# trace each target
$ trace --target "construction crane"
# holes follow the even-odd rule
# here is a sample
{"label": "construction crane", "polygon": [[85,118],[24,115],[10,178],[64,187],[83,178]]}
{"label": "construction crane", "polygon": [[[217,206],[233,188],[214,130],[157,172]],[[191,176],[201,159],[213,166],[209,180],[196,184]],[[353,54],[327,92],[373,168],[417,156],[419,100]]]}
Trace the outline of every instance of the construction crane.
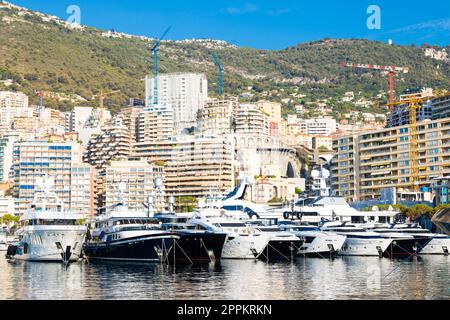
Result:
{"label": "construction crane", "polygon": [[219,97],[221,97],[223,93],[223,67],[216,55],[214,52],[212,56],[214,60],[214,61],[218,68],[218,93]]}
{"label": "construction crane", "polygon": [[395,83],[394,78],[396,74],[401,73],[405,74],[409,73],[409,68],[407,67],[388,66],[384,66],[369,64],[359,64],[353,63],[345,62],[341,64],[344,68],[345,67],[364,69],[369,69],[374,70],[385,71],[389,72],[390,101],[389,104],[391,107],[391,111],[393,111],[393,107],[395,104],[395,98],[394,94],[395,88]]}
{"label": "construction crane", "polygon": [[398,105],[408,105],[409,111],[409,164],[410,170],[409,174],[410,180],[409,178],[410,189],[416,192],[419,192],[419,179],[420,169],[418,160],[419,156],[418,148],[417,120],[417,111],[421,109],[424,102],[431,98],[418,98],[416,99],[412,99],[391,103],[387,104],[392,108]]}
{"label": "construction crane", "polygon": [[104,92],[102,89],[99,94],[95,95],[94,98],[99,98],[99,124],[101,128],[104,124],[104,101],[107,96],[121,92],[118,90],[108,92]]}
{"label": "construction crane", "polygon": [[154,65],[154,88],[153,103],[154,105],[158,104],[158,53],[161,42],[165,37],[167,35],[171,28],[171,26],[169,26],[165,31],[161,37],[155,41],[151,49],[153,53]]}

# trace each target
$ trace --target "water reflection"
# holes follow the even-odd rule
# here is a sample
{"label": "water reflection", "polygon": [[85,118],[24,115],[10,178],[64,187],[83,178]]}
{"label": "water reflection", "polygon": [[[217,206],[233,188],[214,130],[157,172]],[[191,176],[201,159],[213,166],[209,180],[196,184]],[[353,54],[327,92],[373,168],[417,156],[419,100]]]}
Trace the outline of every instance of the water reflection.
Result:
{"label": "water reflection", "polygon": [[268,264],[258,261],[222,261],[221,265],[210,265],[185,267],[179,266],[175,267],[157,264],[85,263],[71,264],[67,269],[59,264],[31,263],[23,262],[11,263],[0,257],[0,299],[202,299],[367,299],[449,299],[449,257],[441,256],[428,256],[407,260],[394,260],[364,257],[348,257],[332,259],[299,259],[294,263],[276,263]]}

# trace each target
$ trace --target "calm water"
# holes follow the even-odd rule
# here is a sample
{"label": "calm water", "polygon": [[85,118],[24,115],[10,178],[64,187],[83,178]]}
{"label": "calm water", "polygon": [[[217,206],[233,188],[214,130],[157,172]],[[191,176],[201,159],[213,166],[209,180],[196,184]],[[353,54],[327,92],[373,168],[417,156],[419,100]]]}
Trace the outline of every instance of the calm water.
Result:
{"label": "calm water", "polygon": [[81,263],[72,264],[66,269],[59,264],[17,262],[11,263],[0,257],[0,299],[251,299],[441,299],[450,299],[450,257],[440,256],[424,256],[407,261],[362,257],[337,258],[333,260],[319,259],[299,259],[294,263],[280,263],[268,264],[257,261],[235,261],[223,260],[220,266],[180,267],[174,268],[157,264]]}

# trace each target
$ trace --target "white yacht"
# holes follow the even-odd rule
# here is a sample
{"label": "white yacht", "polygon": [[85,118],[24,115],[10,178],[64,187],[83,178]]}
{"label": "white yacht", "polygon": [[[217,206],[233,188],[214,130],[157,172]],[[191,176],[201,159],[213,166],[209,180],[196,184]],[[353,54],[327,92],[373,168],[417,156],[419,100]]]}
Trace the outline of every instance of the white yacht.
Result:
{"label": "white yacht", "polygon": [[285,231],[276,225],[274,225],[272,221],[264,219],[255,219],[247,221],[247,224],[263,234],[262,236],[266,237],[268,242],[266,247],[258,254],[254,253],[258,259],[266,261],[276,261],[280,260],[285,261],[290,261],[294,259],[302,245],[304,241],[290,232]]}
{"label": "white yacht", "polygon": [[223,248],[222,257],[224,259],[255,259],[267,246],[269,240],[267,237],[263,236],[261,232],[245,224],[245,222],[226,217],[221,210],[216,210],[212,208],[196,212],[188,222],[194,224],[201,225],[208,230],[221,232],[227,234],[227,238]]}
{"label": "white yacht", "polygon": [[75,214],[68,211],[64,210],[64,204],[55,193],[50,191],[54,184],[54,180],[50,177],[44,181],[41,177],[37,182],[37,188],[41,190],[35,192],[34,199],[27,212],[21,216],[20,220],[23,225],[21,238],[19,242],[8,247],[7,257],[14,259],[30,261],[57,261],[66,263],[80,259],[82,254],[82,247],[87,230],[86,226],[77,224],[78,220],[84,218],[79,214]]}
{"label": "white yacht", "polygon": [[420,225],[416,224],[367,224],[362,226],[377,233],[386,234],[391,234],[406,235],[414,237],[415,239],[430,238],[432,240],[428,242],[420,252],[420,254],[449,254],[450,244],[450,236],[443,234],[435,234],[426,229],[423,229]]}
{"label": "white yacht", "polygon": [[339,222],[328,222],[323,225],[321,229],[328,232],[333,232],[339,235],[346,236],[346,241],[338,255],[363,256],[382,256],[392,243],[393,239],[386,238],[374,232],[369,232],[362,228],[358,228],[354,226],[347,226]]}
{"label": "white yacht", "polygon": [[319,227],[315,226],[283,222],[279,224],[280,228],[293,234],[304,241],[297,254],[304,256],[323,257],[329,257],[338,254],[342,249],[346,241],[347,237],[339,234],[321,231]]}

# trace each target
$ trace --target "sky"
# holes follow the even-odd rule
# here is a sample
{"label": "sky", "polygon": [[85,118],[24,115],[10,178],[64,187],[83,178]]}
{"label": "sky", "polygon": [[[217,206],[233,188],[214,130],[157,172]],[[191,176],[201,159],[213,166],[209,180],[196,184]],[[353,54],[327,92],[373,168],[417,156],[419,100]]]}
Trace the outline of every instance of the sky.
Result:
{"label": "sky", "polygon": [[[325,38],[361,38],[386,42],[391,38],[395,44],[413,44],[450,45],[450,1],[446,0],[327,0],[316,1],[312,0],[250,0],[246,1],[232,0],[164,0],[158,1],[148,0],[8,0],[17,5],[66,19],[72,15],[66,12],[69,6],[75,5],[80,8],[81,24],[106,30],[113,30],[132,34],[158,38],[170,25],[172,27],[166,38],[172,40],[196,38],[208,38],[224,40],[239,46],[273,50],[278,50],[304,42],[319,40]],[[368,10],[373,5],[377,5],[379,11]]]}

